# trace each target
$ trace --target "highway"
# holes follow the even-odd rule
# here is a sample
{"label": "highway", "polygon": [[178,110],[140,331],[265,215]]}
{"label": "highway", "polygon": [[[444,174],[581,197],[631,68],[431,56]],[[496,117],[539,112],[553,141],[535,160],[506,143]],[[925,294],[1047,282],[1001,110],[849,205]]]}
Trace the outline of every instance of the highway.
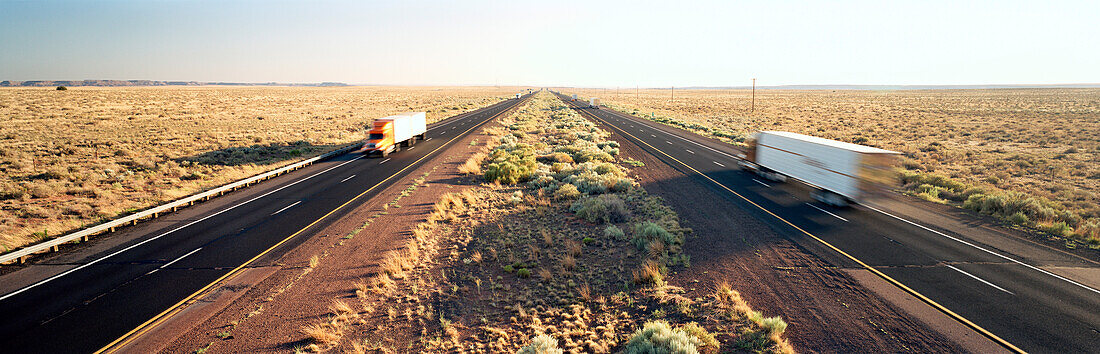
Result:
{"label": "highway", "polygon": [[1024,241],[972,228],[963,230],[930,213],[910,211],[911,206],[886,203],[845,208],[832,208],[810,199],[810,189],[795,183],[778,184],[738,170],[734,146],[688,132],[602,107],[594,110],[584,102],[570,102],[569,98],[559,93],[558,97],[623,139],[635,144],[713,190],[716,197],[728,199],[730,207],[742,208],[817,255],[841,267],[863,267],[857,262],[824,245],[833,246],[1024,351],[1041,353],[1096,352],[1100,345],[1100,292],[1091,286],[1057,273],[1054,269],[1082,269],[1095,278],[1100,266],[1095,262]]}
{"label": "highway", "polygon": [[356,153],[342,155],[181,211],[204,208],[210,212],[184,217],[167,216],[99,238],[123,240],[110,247],[94,247],[96,240],[85,250],[53,257],[0,277],[0,337],[4,338],[3,352],[84,353],[96,351],[234,272],[259,262],[274,260],[309,237],[311,230],[318,230],[376,195],[408,173],[443,152],[446,145],[529,98],[529,94],[519,99],[509,99],[482,109],[453,117],[428,127],[427,139],[384,158],[368,158]]}

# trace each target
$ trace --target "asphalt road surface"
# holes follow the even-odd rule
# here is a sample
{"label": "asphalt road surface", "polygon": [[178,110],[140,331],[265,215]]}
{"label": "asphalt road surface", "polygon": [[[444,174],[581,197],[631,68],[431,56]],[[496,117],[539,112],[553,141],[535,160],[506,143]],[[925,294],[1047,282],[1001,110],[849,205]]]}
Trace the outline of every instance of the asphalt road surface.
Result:
{"label": "asphalt road surface", "polygon": [[[480,110],[460,115],[429,126],[425,140],[384,158],[368,158],[356,153],[346,154],[273,179],[203,204],[224,204],[209,208],[209,212],[184,218],[163,217],[136,227],[147,231],[139,235],[111,235],[106,238],[130,237],[112,247],[68,256],[69,261],[46,259],[42,262],[3,276],[0,281],[9,281],[0,298],[0,336],[3,340],[1,352],[83,353],[94,352],[304,228],[319,229],[383,190],[418,165],[430,160],[423,158],[438,148],[527,99],[530,94],[520,99],[509,99]],[[266,257],[272,259],[304,241],[306,232],[273,249]],[[338,208],[368,190],[345,207]]]}
{"label": "asphalt road surface", "polygon": [[905,212],[907,206],[888,208],[882,204],[832,208],[810,199],[808,188],[794,183],[775,183],[737,169],[736,154],[732,146],[688,132],[602,107],[594,109],[585,102],[570,102],[569,97],[558,94],[559,98],[606,126],[616,135],[635,142],[645,150],[708,185],[729,200],[730,206],[744,208],[782,233],[821,256],[842,267],[855,267],[856,263],[821,245],[811,238],[699,175],[704,175],[882,272],[1025,351],[1059,353],[1100,351],[1100,290],[1051,271],[1053,267],[1083,269],[1096,275],[1097,263],[1022,240],[999,236],[975,228],[955,233],[958,228],[946,226],[946,218],[927,216],[917,219],[911,215],[928,213]]}

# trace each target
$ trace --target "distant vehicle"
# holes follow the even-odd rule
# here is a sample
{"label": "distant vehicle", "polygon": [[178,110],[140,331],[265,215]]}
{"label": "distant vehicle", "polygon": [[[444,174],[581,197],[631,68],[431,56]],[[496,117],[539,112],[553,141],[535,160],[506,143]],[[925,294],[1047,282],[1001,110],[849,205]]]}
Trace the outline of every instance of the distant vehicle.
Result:
{"label": "distant vehicle", "polygon": [[572,101],[577,101],[578,97],[578,95],[577,94],[573,94],[571,100]]}
{"label": "distant vehicle", "polygon": [[590,98],[589,106],[594,109],[599,109],[601,102],[599,98],[592,97],[594,98]]}
{"label": "distant vehicle", "polygon": [[519,93],[518,92],[515,96],[516,100],[517,99],[521,98],[521,94]]}
{"label": "distant vehicle", "polygon": [[764,178],[775,181],[785,181],[790,178],[800,181],[816,189],[812,195],[814,199],[826,204],[840,207],[865,201],[884,191],[892,175],[891,168],[895,163],[898,152],[789,132],[773,131],[756,132],[747,142],[750,148],[741,157],[740,166],[753,171]]}
{"label": "distant vehicle", "polygon": [[360,151],[368,155],[377,153],[386,158],[392,152],[399,151],[401,146],[408,147],[414,145],[417,139],[424,140],[426,132],[426,112],[408,112],[396,115],[377,119],[373,121],[369,133],[368,140]]}

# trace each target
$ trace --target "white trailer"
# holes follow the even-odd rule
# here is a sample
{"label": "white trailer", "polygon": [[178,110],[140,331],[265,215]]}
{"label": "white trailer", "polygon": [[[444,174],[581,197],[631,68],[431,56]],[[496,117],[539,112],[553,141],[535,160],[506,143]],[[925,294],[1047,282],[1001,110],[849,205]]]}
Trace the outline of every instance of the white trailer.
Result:
{"label": "white trailer", "polygon": [[400,114],[377,119],[373,122],[368,134],[368,140],[364,145],[361,151],[369,154],[377,152],[384,157],[402,147],[412,146],[418,138],[424,140],[426,132],[426,112],[408,112]]}
{"label": "white trailer", "polygon": [[576,101],[578,99],[578,95],[577,94],[573,94],[571,98],[572,101]]}
{"label": "white trailer", "polygon": [[426,131],[426,112],[407,112],[391,117],[395,118],[394,131],[395,142],[399,143],[407,141],[415,137],[424,135]]}
{"label": "white trailer", "polygon": [[594,109],[599,109],[601,102],[599,98],[591,97],[593,98],[590,98],[589,106]]}
{"label": "white trailer", "polygon": [[816,200],[835,206],[843,206],[853,202],[861,202],[883,191],[891,176],[891,168],[899,152],[789,132],[773,131],[756,132],[754,139],[749,140],[749,149],[742,166],[753,169],[763,177],[777,181],[793,178],[817,189],[813,195]]}

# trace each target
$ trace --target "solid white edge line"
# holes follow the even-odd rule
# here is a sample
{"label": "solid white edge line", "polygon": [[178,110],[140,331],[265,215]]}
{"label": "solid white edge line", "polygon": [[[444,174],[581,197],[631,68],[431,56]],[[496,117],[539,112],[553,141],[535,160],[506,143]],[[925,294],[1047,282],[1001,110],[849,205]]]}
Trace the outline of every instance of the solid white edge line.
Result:
{"label": "solid white edge line", "polygon": [[1012,295],[1016,295],[1015,294],[992,283],[976,276],[948,264],[945,264],[945,266],[957,271],[972,278],[981,282],[985,284]]}
{"label": "solid white edge line", "polygon": [[92,265],[101,261],[142,245],[157,239],[215,216],[261,198],[304,181],[364,157],[361,155],[355,158],[291,183],[248,200],[217,212],[166,232],[122,249],[82,265],[40,281],[10,293],[0,296],[1,301],[33,288],[64,276]]}
{"label": "solid white edge line", "polygon": [[202,247],[200,247],[171,261],[163,265],[162,266],[147,273],[144,275],[149,275],[154,273],[169,266],[198,251],[202,249]]}
{"label": "solid white edge line", "polygon": [[969,242],[948,235],[894,215],[868,205],[863,206],[896,219],[910,224],[939,235],[975,248],[985,252],[1007,260],[1039,272],[1053,277],[1070,283],[1095,293],[1100,294],[1100,290],[1095,289],[1088,286],[1039,268],[1031,265],[986,249]]}
{"label": "solid white edge line", "polygon": [[280,213],[281,212],[286,210],[302,202],[300,199],[299,201],[298,201],[283,208],[271,214],[272,216]]}
{"label": "solid white edge line", "polygon": [[190,252],[179,257],[174,260],[167,263],[161,266],[160,268],[164,268],[169,266],[181,260],[186,257],[190,256],[190,255],[195,253],[202,249],[202,247],[200,247]]}
{"label": "solid white edge line", "polygon": [[822,212],[830,215],[846,222],[848,222],[848,220],[835,214],[825,210],[810,203],[804,203]]}
{"label": "solid white edge line", "polygon": [[761,181],[754,178],[752,178],[752,180],[766,187],[771,188],[773,187],[771,186],[766,183]]}
{"label": "solid white edge line", "polygon": [[355,177],[357,176],[354,174],[340,181],[340,183],[342,183]]}

